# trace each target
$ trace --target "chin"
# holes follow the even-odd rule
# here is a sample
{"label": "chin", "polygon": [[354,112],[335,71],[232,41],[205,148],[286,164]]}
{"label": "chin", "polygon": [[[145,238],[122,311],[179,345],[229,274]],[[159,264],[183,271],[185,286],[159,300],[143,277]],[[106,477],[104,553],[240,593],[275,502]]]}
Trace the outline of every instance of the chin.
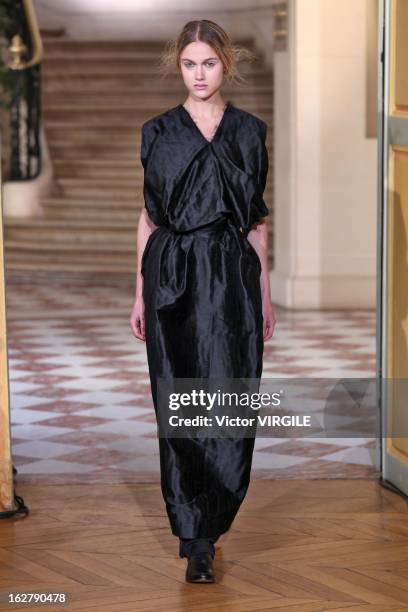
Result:
{"label": "chin", "polygon": [[193,89],[193,91],[192,93],[196,96],[202,98],[208,98],[212,96],[214,92],[209,90],[208,88],[201,90]]}

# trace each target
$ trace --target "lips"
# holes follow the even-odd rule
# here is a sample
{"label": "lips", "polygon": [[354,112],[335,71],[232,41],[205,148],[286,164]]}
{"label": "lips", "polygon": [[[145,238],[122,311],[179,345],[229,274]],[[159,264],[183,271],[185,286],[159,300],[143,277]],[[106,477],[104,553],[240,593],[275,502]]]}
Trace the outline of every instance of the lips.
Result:
{"label": "lips", "polygon": [[207,87],[207,85],[194,85],[195,88],[199,89],[203,89]]}

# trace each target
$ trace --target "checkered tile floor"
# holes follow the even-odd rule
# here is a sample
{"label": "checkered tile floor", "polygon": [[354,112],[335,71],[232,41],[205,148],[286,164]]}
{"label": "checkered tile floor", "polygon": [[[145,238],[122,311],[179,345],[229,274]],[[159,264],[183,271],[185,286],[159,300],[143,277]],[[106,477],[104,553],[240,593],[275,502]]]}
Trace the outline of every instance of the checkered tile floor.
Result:
{"label": "checkered tile floor", "polygon": [[[18,481],[56,483],[159,482],[158,444],[146,357],[145,343],[133,337],[129,322],[134,296],[134,282],[124,279],[98,281],[74,275],[68,278],[45,275],[32,278],[8,274],[6,288],[13,463],[18,470]],[[267,378],[300,377],[330,378],[375,377],[375,311],[288,311],[275,307],[277,322],[274,336],[265,346],[263,376]],[[360,438],[289,439],[261,437],[256,439],[252,478],[376,478],[376,440]]]}

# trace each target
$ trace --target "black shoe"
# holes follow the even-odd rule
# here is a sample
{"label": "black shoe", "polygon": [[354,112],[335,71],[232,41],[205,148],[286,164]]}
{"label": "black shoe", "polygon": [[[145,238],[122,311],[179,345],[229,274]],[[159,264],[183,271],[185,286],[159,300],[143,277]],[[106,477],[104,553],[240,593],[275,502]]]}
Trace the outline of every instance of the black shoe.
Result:
{"label": "black shoe", "polygon": [[189,558],[186,573],[186,581],[196,583],[211,583],[215,581],[214,578],[213,559],[210,553],[202,552],[193,555]]}

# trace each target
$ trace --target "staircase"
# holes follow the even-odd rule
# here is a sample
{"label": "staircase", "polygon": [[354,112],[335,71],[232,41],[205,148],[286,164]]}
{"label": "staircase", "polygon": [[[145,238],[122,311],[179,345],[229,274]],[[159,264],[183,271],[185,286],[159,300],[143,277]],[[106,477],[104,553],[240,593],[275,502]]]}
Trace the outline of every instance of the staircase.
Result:
{"label": "staircase", "polygon": [[[162,43],[146,41],[75,41],[62,38],[45,37],[44,42],[44,58],[42,66],[42,98],[43,120],[55,178],[53,193],[42,200],[43,217],[29,218],[4,217],[5,253],[6,272],[23,272],[46,271],[134,275],[136,268],[136,237],[138,217],[143,206],[143,169],[140,162],[140,127],[147,119],[185,100],[187,94],[180,78],[162,78],[156,71],[158,55],[164,47]],[[224,98],[264,119],[269,124],[268,145],[270,161],[269,179],[265,199],[272,211],[272,106],[273,96],[272,73],[260,62],[255,62],[244,71],[249,85],[241,88],[223,88]],[[272,212],[269,218],[271,254],[273,249]],[[239,41],[251,48],[251,41]]]}

